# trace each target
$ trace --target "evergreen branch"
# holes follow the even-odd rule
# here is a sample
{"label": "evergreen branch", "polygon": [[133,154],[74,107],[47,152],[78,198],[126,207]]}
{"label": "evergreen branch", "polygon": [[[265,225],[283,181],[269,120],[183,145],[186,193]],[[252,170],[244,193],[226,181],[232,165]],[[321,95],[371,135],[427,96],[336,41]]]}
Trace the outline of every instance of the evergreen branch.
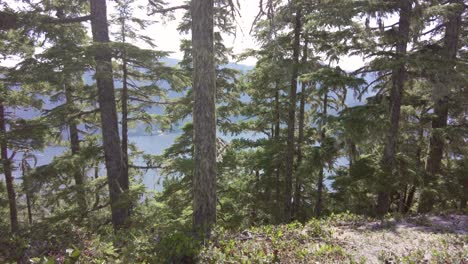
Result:
{"label": "evergreen branch", "polygon": [[64,24],[75,23],[84,22],[88,21],[92,19],[92,16],[90,15],[86,15],[88,16],[77,17],[73,17],[56,19],[51,17],[48,17],[44,18],[44,22],[47,23],[60,24]]}
{"label": "evergreen branch", "polygon": [[[29,21],[33,15],[29,14],[25,14],[21,15],[17,13],[6,12],[0,11],[0,30],[6,30],[15,29],[20,27],[25,24],[23,20]],[[58,19],[48,16],[39,15],[38,19],[41,23],[48,24],[66,24],[83,22],[91,20],[93,16],[89,15],[80,17],[72,17],[58,18]],[[23,18],[24,15],[24,20]]]}
{"label": "evergreen branch", "polygon": [[444,27],[445,27],[446,24],[444,23],[441,24],[432,29],[427,31],[428,32],[421,33],[421,36],[424,36],[428,34],[433,33],[433,32],[438,30]]}
{"label": "evergreen branch", "polygon": [[76,118],[81,117],[85,115],[98,113],[100,109],[98,108],[96,109],[95,109],[87,111],[82,111],[78,113],[77,113],[74,115],[70,116],[70,118]]}
{"label": "evergreen branch", "polygon": [[136,101],[146,103],[152,104],[165,105],[175,105],[180,102],[174,101],[175,102],[159,101],[147,100],[135,97],[130,97],[127,99],[134,101]]}
{"label": "evergreen branch", "polygon": [[141,169],[147,169],[145,170],[152,169],[161,169],[162,167],[161,165],[151,166],[143,166],[133,165],[129,165],[130,168]]}
{"label": "evergreen branch", "polygon": [[153,15],[157,13],[163,14],[163,15],[169,12],[170,12],[182,9],[187,10],[191,9],[190,8],[190,5],[182,5],[165,8],[160,9],[158,4],[151,0],[149,0],[150,5],[154,6],[156,9],[149,13],[149,15]]}

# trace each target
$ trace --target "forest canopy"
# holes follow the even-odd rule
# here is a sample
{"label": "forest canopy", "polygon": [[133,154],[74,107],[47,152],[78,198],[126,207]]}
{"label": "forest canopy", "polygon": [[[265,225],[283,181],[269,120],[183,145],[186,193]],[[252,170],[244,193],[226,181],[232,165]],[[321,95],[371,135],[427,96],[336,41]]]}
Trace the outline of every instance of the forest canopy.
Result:
{"label": "forest canopy", "polygon": [[[224,0],[163,1],[159,0],[76,0],[34,1],[0,0],[0,174],[0,262],[37,263],[115,263],[184,263],[217,261],[198,255],[201,247],[218,243],[217,234],[257,228],[268,234],[270,226],[286,225],[286,229],[308,223],[321,230],[322,219],[334,219],[341,214],[380,219],[394,215],[405,216],[446,212],[467,213],[468,195],[468,2],[463,0],[321,0],[257,0],[255,13],[248,28],[240,28],[239,21],[253,12],[245,9],[246,1]],[[177,25],[181,57],[175,60],[171,51],[160,50],[158,42],[170,33],[150,30],[155,23]],[[251,39],[256,44],[237,53],[228,39],[236,38],[239,33]],[[256,63],[250,66],[238,64],[247,59]],[[358,60],[357,66],[343,63]],[[275,252],[270,259],[280,261]]]}

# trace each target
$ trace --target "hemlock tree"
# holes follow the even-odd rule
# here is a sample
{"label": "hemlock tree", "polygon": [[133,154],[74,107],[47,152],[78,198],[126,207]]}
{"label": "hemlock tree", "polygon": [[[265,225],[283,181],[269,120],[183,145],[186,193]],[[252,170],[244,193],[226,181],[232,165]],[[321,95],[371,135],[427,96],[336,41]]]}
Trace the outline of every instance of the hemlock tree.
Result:
{"label": "hemlock tree", "polygon": [[[17,232],[19,228],[17,202],[17,195],[15,190],[13,173],[14,167],[13,158],[15,157],[18,143],[22,142],[15,137],[21,136],[20,130],[22,126],[26,129],[30,128],[25,121],[18,122],[8,111],[22,103],[26,105],[30,102],[32,106],[36,105],[32,101],[28,102],[28,95],[20,90],[16,92],[15,82],[11,80],[9,73],[12,69],[8,68],[0,67],[0,155],[3,175],[5,175],[5,180],[8,197],[8,201],[10,213],[10,226],[13,233]],[[6,59],[13,55],[17,55],[23,58],[32,54],[33,48],[31,41],[28,34],[20,28],[24,25],[17,22],[17,20],[11,17],[13,13],[7,5],[4,6],[6,14],[2,14],[2,19],[7,19],[0,27],[0,55],[2,59]]]}
{"label": "hemlock tree", "polygon": [[[450,101],[453,97],[452,93],[453,87],[458,85],[459,77],[459,71],[456,67],[459,59],[457,58],[460,48],[460,42],[462,31],[462,15],[467,7],[463,0],[451,0],[441,6],[445,11],[441,18],[441,22],[428,32],[434,31],[438,33],[437,29],[443,26],[444,29],[442,41],[443,45],[428,56],[435,56],[435,61],[423,66],[428,68],[427,78],[433,83],[433,90],[432,94],[433,104],[433,115],[431,125],[432,129],[430,139],[429,154],[426,165],[426,174],[424,178],[424,188],[422,192],[418,210],[421,212],[427,212],[431,211],[435,203],[434,194],[430,190],[437,180],[439,174],[448,177],[447,173],[442,168],[442,163],[446,142],[446,130],[449,117]],[[433,9],[440,7],[438,3]],[[431,45],[438,45],[436,42]],[[437,10],[435,16],[437,18]]]}
{"label": "hemlock tree", "polygon": [[212,227],[216,221],[216,131],[215,100],[216,86],[214,50],[214,19],[213,15],[214,5],[213,0],[193,0],[191,3],[192,27],[193,84],[194,101],[193,114],[194,136],[194,155],[195,167],[193,181],[193,228],[195,232],[200,232],[204,237],[208,237]]}
{"label": "hemlock tree", "polygon": [[396,178],[397,172],[396,162],[397,144],[398,140],[401,105],[405,82],[407,77],[406,68],[406,57],[410,31],[410,21],[411,17],[412,1],[406,0],[408,1],[400,1],[398,6],[399,12],[399,16],[398,29],[396,35],[396,45],[395,56],[397,60],[396,67],[392,73],[392,82],[390,96],[390,114],[389,130],[386,137],[386,141],[383,153],[382,164],[384,171],[385,178],[381,190],[379,190],[377,199],[376,212],[379,215],[383,215],[388,212],[390,205],[390,192],[389,185],[392,181],[392,178]]}
{"label": "hemlock tree", "polygon": [[129,189],[129,178],[124,173],[124,167],[118,128],[118,121],[113,79],[112,66],[112,56],[109,44],[109,36],[107,20],[107,6],[105,0],[90,0],[91,12],[92,19],[91,26],[93,36],[93,40],[95,44],[94,50],[95,64],[95,76],[97,84],[98,94],[98,100],[100,109],[102,134],[109,189],[112,215],[112,223],[115,230],[123,228],[127,220],[129,213],[129,205],[125,202],[124,195]]}
{"label": "hemlock tree", "polygon": [[302,19],[300,1],[295,1],[292,7],[294,10],[294,23],[293,27],[294,31],[292,49],[293,50],[292,57],[292,64],[291,81],[289,95],[288,117],[287,144],[285,176],[285,193],[284,197],[285,205],[283,218],[285,222],[291,221],[293,209],[292,204],[292,192],[295,155],[296,150],[295,147],[295,133],[296,107],[297,85],[299,73],[299,59],[301,47],[300,48],[301,32],[301,27]]}
{"label": "hemlock tree", "polygon": [[[161,58],[167,57],[169,53],[161,51],[155,50],[156,46],[151,38],[140,33],[140,31],[151,25],[151,21],[146,20],[133,17],[134,7],[134,0],[124,0],[122,1],[117,1],[117,8],[118,14],[113,18],[113,22],[118,26],[117,32],[114,31],[115,41],[112,45],[117,61],[117,66],[114,72],[116,79],[122,82],[122,86],[119,90],[121,111],[121,144],[124,166],[123,178],[129,178],[129,168],[135,167],[128,154],[130,146],[128,132],[130,126],[136,123],[138,125],[145,124],[152,127],[155,122],[159,121],[160,116],[155,114],[151,114],[149,110],[153,107],[174,104],[166,99],[166,92],[169,88],[164,89],[160,83],[166,82],[171,86],[170,89],[175,90],[179,87],[185,84],[184,76],[177,71],[172,69],[161,62]],[[146,49],[135,46],[130,42],[138,42],[139,40],[145,43],[150,47]],[[145,166],[136,166],[140,169],[145,169]]]}
{"label": "hemlock tree", "polygon": [[16,198],[16,193],[14,187],[14,180],[12,172],[12,158],[15,156],[8,156],[8,141],[7,134],[6,117],[5,104],[4,100],[6,97],[6,90],[3,84],[0,86],[1,90],[0,109],[0,140],[1,156],[7,191],[9,204],[10,214],[10,221],[12,234],[13,233],[17,232],[19,227],[18,220],[18,216]]}

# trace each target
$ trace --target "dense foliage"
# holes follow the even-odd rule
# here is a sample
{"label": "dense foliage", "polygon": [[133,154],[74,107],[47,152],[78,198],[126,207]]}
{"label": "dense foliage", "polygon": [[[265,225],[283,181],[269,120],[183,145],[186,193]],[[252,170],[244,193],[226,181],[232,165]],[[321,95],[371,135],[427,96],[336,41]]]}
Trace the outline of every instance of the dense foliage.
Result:
{"label": "dense foliage", "polygon": [[[285,235],[308,244],[317,237],[328,238],[327,221],[316,220],[331,215],[330,222],[340,213],[379,217],[387,215],[455,211],[466,212],[468,197],[468,2],[461,0],[368,0],[364,1],[312,0],[259,0],[260,9],[249,32],[259,46],[234,55],[223,39],[236,31],[236,19],[242,15],[242,4],[232,0],[202,1],[213,4],[213,51],[203,45],[203,35],[189,36],[195,23],[207,22],[192,18],[191,4],[202,0],[185,1],[174,6],[159,0],[140,1],[122,0],[107,3],[109,16],[105,12],[106,0],[0,1],[0,62],[18,62],[11,66],[0,67],[0,143],[1,147],[0,212],[0,262],[73,263],[79,259],[87,263],[183,263],[197,259],[202,262],[278,261],[286,248],[300,246],[281,242]],[[200,58],[214,61],[215,76],[201,78],[202,84],[213,82],[216,138],[204,145],[216,150],[216,164],[207,164],[200,144],[206,122],[196,121],[212,117],[204,107],[211,102],[200,96],[206,87],[191,89],[209,69]],[[145,35],[152,22],[137,16],[135,10],[147,12],[157,22],[178,23],[184,57],[175,64],[169,59],[170,53],[157,49],[157,40],[164,32]],[[339,246],[326,239],[314,256],[304,251],[294,251],[300,261],[317,261],[326,254],[332,263],[353,259]],[[267,248],[244,245],[247,258],[234,252],[238,242],[228,234],[249,228],[249,232],[266,234],[271,242]],[[133,134],[149,136],[153,145],[160,144],[158,133],[178,134],[173,143],[161,153],[147,153],[130,139]],[[215,193],[212,208],[217,212],[191,214],[205,201],[199,190],[209,190]],[[363,58],[363,67],[343,70],[341,61],[351,58]],[[240,67],[229,62],[253,57],[257,60],[255,67]],[[38,164],[38,154],[57,152],[46,164]],[[156,190],[146,185],[152,172],[159,176]],[[200,228],[207,234],[201,238],[194,229],[199,221],[211,224]],[[200,168],[217,172],[207,177]],[[182,14],[180,21],[175,20],[175,14]]]}

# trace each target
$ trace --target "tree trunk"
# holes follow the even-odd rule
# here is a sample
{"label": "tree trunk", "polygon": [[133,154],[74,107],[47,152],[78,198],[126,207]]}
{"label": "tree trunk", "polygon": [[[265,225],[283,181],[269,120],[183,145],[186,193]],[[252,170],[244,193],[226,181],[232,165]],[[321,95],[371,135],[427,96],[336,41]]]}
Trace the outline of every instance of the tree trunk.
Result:
{"label": "tree trunk", "polygon": [[193,84],[194,100],[193,116],[194,134],[194,148],[195,171],[193,179],[193,228],[196,233],[206,238],[210,236],[211,229],[216,221],[216,130],[215,104],[216,82],[214,55],[214,4],[213,0],[193,0],[191,3],[192,25]]}
{"label": "tree trunk", "polygon": [[[305,107],[307,95],[307,83],[302,82],[302,88],[300,96],[299,124],[299,128],[297,148],[297,161],[296,168],[300,168],[303,159],[302,146],[304,139],[305,114]],[[301,173],[296,172],[296,176],[294,196],[293,213],[296,220],[299,218],[299,215],[301,203],[302,177]],[[302,64],[303,65],[307,64],[308,50],[308,41],[306,38],[303,49]]]}
{"label": "tree trunk", "polygon": [[[77,204],[80,208],[82,212],[86,212],[87,208],[86,196],[84,187],[85,177],[83,173],[76,166],[73,175],[76,189],[77,193]],[[77,125],[73,120],[69,120],[68,122],[70,139],[71,153],[73,156],[78,155],[80,150],[79,141],[79,137]],[[67,83],[64,86],[65,91],[66,103],[70,109],[74,105],[73,101],[71,88]]]}
{"label": "tree trunk", "polygon": [[[324,176],[324,168],[325,162],[324,162],[322,157],[320,157],[321,163],[318,182],[317,183],[317,199],[315,207],[315,215],[316,217],[320,217],[322,212],[323,186]],[[328,91],[326,90],[324,94],[323,100],[322,111],[321,132],[320,133],[320,145],[322,149],[322,147],[326,136],[324,127],[326,124],[327,113],[328,105]]]}
{"label": "tree trunk", "polygon": [[410,189],[406,198],[405,204],[404,208],[403,213],[406,214],[408,213],[413,203],[414,197],[416,191],[416,187],[414,184]]}
{"label": "tree trunk", "polygon": [[[463,0],[452,0],[449,4],[460,4],[458,11],[448,16],[448,20],[445,25],[444,48],[444,58],[446,61],[446,67],[442,67],[441,71],[444,76],[443,77],[447,82],[437,83],[434,86],[433,96],[434,100],[434,112],[432,120],[432,132],[430,140],[429,155],[426,165],[426,174],[425,185],[429,186],[436,181],[437,175],[442,173],[441,168],[441,163],[443,156],[445,141],[443,134],[443,130],[447,125],[449,105],[450,90],[451,86],[447,84],[454,68],[456,60],[461,24],[461,17],[463,10]],[[422,213],[431,211],[435,201],[430,192],[422,192],[420,204],[418,211]]]}
{"label": "tree trunk", "polygon": [[285,203],[283,219],[284,222],[290,222],[292,215],[292,183],[294,168],[295,144],[295,123],[297,83],[299,63],[300,44],[301,24],[301,9],[297,7],[295,18],[293,52],[293,60],[290,92],[289,95],[288,124],[287,144],[286,163],[285,170],[286,168],[285,179],[285,194],[284,198]]}
{"label": "tree trunk", "polygon": [[[297,148],[297,161],[296,168],[300,168],[303,159],[302,146],[304,139],[305,108],[306,94],[305,90],[307,85],[303,83],[302,85],[302,89],[300,97],[300,101],[299,124],[299,130]],[[295,188],[294,194],[293,215],[297,221],[301,204],[302,174],[296,171]]]}
{"label": "tree trunk", "polygon": [[10,219],[11,229],[12,233],[17,233],[19,226],[18,221],[16,199],[16,194],[14,188],[14,181],[12,173],[11,160],[8,156],[7,138],[6,123],[6,117],[5,108],[2,101],[0,101],[0,139],[1,157],[3,165],[4,172],[9,203],[10,215]]}
{"label": "tree trunk", "polygon": [[276,196],[276,207],[278,219],[282,219],[281,214],[282,212],[281,207],[281,188],[280,179],[281,175],[280,174],[281,164],[279,156],[281,152],[279,147],[281,143],[280,136],[281,122],[280,118],[280,113],[279,90],[280,92],[279,86],[279,82],[276,83],[275,102],[275,114],[276,118],[275,123],[275,133],[274,137],[277,151],[276,156],[273,160],[274,161],[276,182],[275,186],[276,190],[275,192]]}
{"label": "tree trunk", "polygon": [[347,139],[348,151],[349,166],[348,167],[348,176],[351,176],[351,169],[358,156],[358,151],[356,145],[353,141],[352,139]]}
{"label": "tree trunk", "polygon": [[[378,198],[376,210],[376,214],[381,216],[387,213],[390,207],[391,182],[396,178],[397,172],[396,159],[397,144],[399,132],[400,111],[406,74],[405,64],[403,61],[398,68],[393,70],[392,79],[392,84],[390,98],[390,127],[387,134],[382,161],[382,165],[385,177],[378,192]],[[412,3],[408,0],[401,0],[398,36],[398,40],[396,46],[396,53],[398,59],[404,60],[407,52],[407,47],[409,36],[410,27],[411,9]]]}
{"label": "tree trunk", "polygon": [[129,188],[128,178],[123,178],[123,161],[118,130],[118,122],[115,97],[112,69],[112,60],[110,48],[107,46],[109,42],[109,37],[107,19],[106,0],[90,0],[92,20],[91,24],[93,39],[96,45],[95,59],[96,65],[96,78],[98,93],[98,100],[100,109],[103,143],[109,188],[112,216],[112,223],[115,231],[123,227],[128,217],[128,205],[124,199],[124,194]]}
{"label": "tree trunk", "polygon": [[21,163],[21,165],[22,177],[25,195],[26,197],[27,212],[28,218],[28,222],[30,226],[32,225],[33,221],[32,215],[31,196],[32,196],[31,191],[30,179],[28,178],[29,166],[26,159],[24,157]]}
{"label": "tree trunk", "polygon": [[26,202],[27,206],[28,222],[30,226],[31,226],[33,222],[32,213],[31,199],[29,194],[27,192],[26,195]]}
{"label": "tree trunk", "polygon": [[463,191],[462,196],[460,202],[460,211],[464,211],[467,207],[468,195],[468,174],[466,173],[465,173],[462,184],[463,187]]}
{"label": "tree trunk", "polygon": [[398,210],[398,212],[403,214],[405,211],[405,207],[407,199],[408,190],[408,186],[407,184],[403,184],[402,189],[403,190],[399,190]]}
{"label": "tree trunk", "polygon": [[126,34],[125,29],[125,22],[122,22],[121,35],[124,46],[122,54],[122,74],[123,72],[122,81],[122,92],[121,96],[122,112],[121,129],[122,141],[121,145],[123,161],[123,173],[122,177],[128,179],[129,179],[129,170],[128,147],[128,81],[127,56],[125,44],[126,43],[125,34]]}

